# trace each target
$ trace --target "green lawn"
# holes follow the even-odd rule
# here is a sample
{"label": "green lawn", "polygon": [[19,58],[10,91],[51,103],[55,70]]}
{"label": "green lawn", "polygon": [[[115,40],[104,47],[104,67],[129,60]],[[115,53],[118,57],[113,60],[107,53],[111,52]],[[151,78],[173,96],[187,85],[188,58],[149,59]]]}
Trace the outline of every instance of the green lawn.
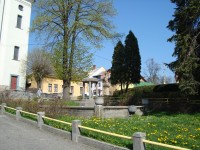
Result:
{"label": "green lawn", "polygon": [[[173,114],[169,115],[164,113],[158,113],[156,114],[152,114],[148,116],[144,116],[140,117],[136,116],[135,115],[129,118],[123,119],[103,119],[93,118],[89,119],[81,118],[70,116],[62,116],[57,119],[63,120],[67,122],[71,122],[78,119],[82,121],[82,125],[89,127],[106,131],[119,134],[128,136],[132,136],[136,132],[145,132],[147,136],[146,137],[147,140],[150,140],[168,144],[187,148],[195,150],[200,150],[200,113],[191,115],[187,114]],[[95,139],[100,140],[117,145],[132,149],[132,140],[128,140],[90,131],[81,128],[81,134]],[[50,125],[64,130],[71,131],[71,126],[66,125],[45,119],[45,123]],[[156,150],[160,149],[163,150],[164,148],[147,144],[147,149],[151,149]],[[34,120],[36,120],[35,116],[28,115],[22,113],[22,116]],[[15,114],[15,111],[8,109],[5,110],[9,112]]]}
{"label": "green lawn", "polygon": [[[137,115],[127,119],[96,119],[98,118],[86,119],[80,118],[82,121],[82,125],[90,127],[124,135],[128,136],[132,136],[134,132],[145,132],[147,136],[146,139],[163,143],[174,145],[191,149],[195,150],[200,149],[200,114],[188,115],[190,114],[175,114],[171,115],[161,114],[155,114],[155,115],[139,117]],[[81,130],[81,134],[84,135],[114,144],[125,147],[132,148],[132,140],[127,140],[103,134],[93,132],[86,130]],[[58,118],[65,121],[70,122],[76,118],[73,117],[66,116]],[[164,148],[147,144],[147,149],[164,149]]]}

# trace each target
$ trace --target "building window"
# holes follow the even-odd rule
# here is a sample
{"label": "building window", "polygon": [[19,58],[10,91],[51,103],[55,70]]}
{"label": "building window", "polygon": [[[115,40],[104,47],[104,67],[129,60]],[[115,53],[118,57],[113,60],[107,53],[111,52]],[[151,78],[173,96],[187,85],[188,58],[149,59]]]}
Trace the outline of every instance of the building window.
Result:
{"label": "building window", "polygon": [[20,47],[16,46],[14,48],[14,53],[13,58],[14,60],[18,60],[19,52],[19,48]]}
{"label": "building window", "polygon": [[54,84],[54,92],[58,92],[58,84]]}
{"label": "building window", "polygon": [[71,86],[70,91],[70,95],[74,95],[74,86]]}
{"label": "building window", "polygon": [[23,6],[21,5],[19,5],[18,8],[20,11],[23,11]]}
{"label": "building window", "polygon": [[52,92],[52,84],[48,84],[48,92]]}
{"label": "building window", "polygon": [[80,87],[80,95],[84,94],[83,93],[83,87]]}
{"label": "building window", "polygon": [[20,15],[18,15],[17,18],[17,28],[20,28],[21,29],[22,20],[22,16]]}
{"label": "building window", "polygon": [[93,91],[93,96],[96,96],[96,90]]}

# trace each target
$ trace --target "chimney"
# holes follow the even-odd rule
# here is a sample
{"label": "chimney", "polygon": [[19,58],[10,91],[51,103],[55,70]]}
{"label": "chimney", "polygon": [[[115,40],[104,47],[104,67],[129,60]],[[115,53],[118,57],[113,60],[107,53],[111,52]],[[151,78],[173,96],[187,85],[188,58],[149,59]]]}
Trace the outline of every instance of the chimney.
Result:
{"label": "chimney", "polygon": [[93,65],[93,70],[95,70],[96,69],[96,65]]}

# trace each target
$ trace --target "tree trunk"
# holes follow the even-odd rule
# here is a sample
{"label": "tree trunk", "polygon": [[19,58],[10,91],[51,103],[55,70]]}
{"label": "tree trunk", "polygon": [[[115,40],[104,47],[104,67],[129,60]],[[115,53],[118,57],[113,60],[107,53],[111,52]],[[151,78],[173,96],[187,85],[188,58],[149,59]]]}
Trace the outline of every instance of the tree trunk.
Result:
{"label": "tree trunk", "polygon": [[63,80],[63,100],[70,100],[70,87],[71,85],[69,81],[65,80]]}
{"label": "tree trunk", "polygon": [[37,89],[39,89],[40,88],[41,90],[42,80],[38,80],[37,83]]}
{"label": "tree trunk", "polygon": [[119,84],[121,85],[121,94],[123,94],[123,83]]}
{"label": "tree trunk", "polygon": [[[72,67],[74,62],[73,57],[74,57],[75,45],[76,35],[77,27],[77,23],[76,23],[74,27],[74,29],[72,33],[72,42],[71,49],[70,53],[65,53],[65,50],[63,56],[65,58],[66,58],[64,62],[64,67],[62,68],[66,68],[65,67],[69,70],[64,72],[64,77],[68,76],[66,80],[63,80],[63,99],[66,100],[70,100],[70,90],[71,86],[72,72]],[[78,22],[79,15],[78,17],[78,15],[80,11],[80,5],[81,1],[79,1],[76,12],[75,22]],[[68,36],[65,32],[64,37],[64,39],[65,43],[68,43],[66,42],[70,39],[68,39]],[[67,49],[69,50],[68,46],[66,44],[64,46],[64,50]],[[69,22],[64,23],[67,25],[68,23]],[[67,31],[67,30],[68,29],[64,30]],[[68,60],[69,58],[69,62]]]}
{"label": "tree trunk", "polygon": [[126,94],[128,92],[129,82],[127,82],[126,85]]}

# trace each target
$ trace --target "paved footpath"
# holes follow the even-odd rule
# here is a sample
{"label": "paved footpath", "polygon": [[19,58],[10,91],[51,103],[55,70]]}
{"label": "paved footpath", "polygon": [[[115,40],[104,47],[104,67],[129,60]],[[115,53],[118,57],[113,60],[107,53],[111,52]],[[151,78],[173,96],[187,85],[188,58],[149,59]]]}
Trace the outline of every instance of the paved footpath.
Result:
{"label": "paved footpath", "polygon": [[19,121],[17,121],[4,115],[0,115],[0,150],[98,150],[91,147],[82,144],[78,144],[71,141],[55,135],[49,132],[42,130],[41,130],[30,125]]}

